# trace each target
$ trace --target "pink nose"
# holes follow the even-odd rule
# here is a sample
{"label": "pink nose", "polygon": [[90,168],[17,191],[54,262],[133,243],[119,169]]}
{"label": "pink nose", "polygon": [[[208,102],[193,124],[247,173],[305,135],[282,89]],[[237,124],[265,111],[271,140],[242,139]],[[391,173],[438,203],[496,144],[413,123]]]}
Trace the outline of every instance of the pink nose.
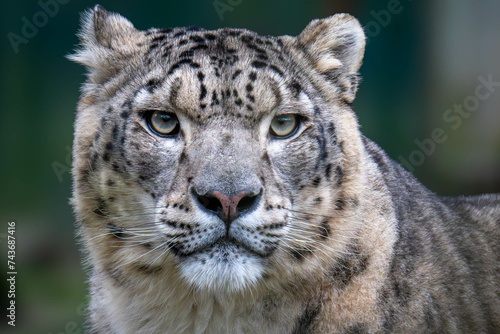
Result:
{"label": "pink nose", "polygon": [[204,208],[216,214],[226,223],[226,227],[229,229],[231,223],[236,219],[244,212],[252,208],[256,203],[259,197],[259,194],[256,195],[250,192],[243,191],[231,197],[218,191],[214,191],[202,196],[198,195],[198,201]]}

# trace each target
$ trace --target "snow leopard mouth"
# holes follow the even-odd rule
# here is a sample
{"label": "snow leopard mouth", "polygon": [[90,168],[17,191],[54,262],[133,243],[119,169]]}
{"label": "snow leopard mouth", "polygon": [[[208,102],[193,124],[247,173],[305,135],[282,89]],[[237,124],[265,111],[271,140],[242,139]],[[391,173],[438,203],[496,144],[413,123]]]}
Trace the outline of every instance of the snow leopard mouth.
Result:
{"label": "snow leopard mouth", "polygon": [[188,251],[186,251],[184,245],[180,244],[174,245],[171,249],[177,257],[189,257],[197,255],[206,254],[211,256],[217,254],[221,261],[230,260],[230,256],[234,256],[237,254],[253,254],[263,258],[269,257],[277,246],[267,248],[266,251],[259,250],[253,247],[248,242],[242,241],[228,235],[224,235],[216,240],[205,245],[201,245],[198,247],[192,248]]}

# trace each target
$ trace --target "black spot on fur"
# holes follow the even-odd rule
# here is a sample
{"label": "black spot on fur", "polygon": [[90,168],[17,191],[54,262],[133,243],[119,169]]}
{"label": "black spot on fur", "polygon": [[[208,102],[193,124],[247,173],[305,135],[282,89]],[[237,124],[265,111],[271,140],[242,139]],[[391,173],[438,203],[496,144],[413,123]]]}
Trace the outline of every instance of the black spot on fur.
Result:
{"label": "black spot on fur", "polygon": [[344,172],[342,168],[338,165],[337,164],[335,171],[335,172],[337,179],[337,185],[339,186],[343,183],[344,177]]}
{"label": "black spot on fur", "polygon": [[153,51],[157,48],[158,48],[160,44],[156,42],[154,42],[150,44],[149,47],[148,53],[154,52]]}
{"label": "black spot on fur", "polygon": [[214,89],[214,91],[212,93],[212,99],[211,106],[218,105],[219,105],[219,102],[220,104],[218,97],[217,99],[217,94]]}
{"label": "black spot on fur", "polygon": [[151,93],[155,93],[153,92],[160,86],[162,82],[160,79],[154,78],[148,81],[146,85],[146,89]]}
{"label": "black spot on fur", "polygon": [[176,63],[172,65],[167,74],[170,75],[182,66],[187,64],[191,64],[192,62],[192,60],[190,59],[181,59]]}
{"label": "black spot on fur", "polygon": [[328,132],[330,136],[336,136],[336,129],[334,124],[333,123],[329,123],[327,129]]}
{"label": "black spot on fur", "polygon": [[241,36],[241,41],[247,44],[253,42],[254,38],[253,36],[248,35],[245,35]]}
{"label": "black spot on fur", "polygon": [[312,250],[308,248],[294,248],[290,253],[296,261],[302,261],[308,256],[313,254],[313,250]]}
{"label": "black spot on fur", "polygon": [[314,322],[319,313],[321,309],[321,304],[316,301],[308,304],[300,316],[295,322],[294,327],[291,334],[308,334],[312,333]]}
{"label": "black spot on fur", "polygon": [[93,152],[90,159],[90,166],[92,170],[96,170],[98,169],[97,162],[99,158],[99,156],[97,152]]}
{"label": "black spot on fur", "polygon": [[[168,44],[170,45],[166,45],[162,48],[163,54],[162,52],[162,57],[168,57],[170,56],[170,52],[173,46],[172,44]],[[151,64],[151,58],[148,58],[147,63],[148,65]]]}
{"label": "black spot on fur", "polygon": [[255,81],[257,77],[256,72],[252,71],[249,75],[249,79],[252,81]]}
{"label": "black spot on fur", "polygon": [[312,184],[314,187],[318,187],[320,185],[321,181],[321,176],[320,178],[319,176],[315,178],[312,182]]}
{"label": "black spot on fur", "polygon": [[296,81],[293,81],[291,85],[290,86],[290,90],[291,90],[294,97],[298,97],[302,89],[300,84]]}
{"label": "black spot on fur", "polygon": [[182,151],[179,158],[179,164],[184,163],[187,158],[187,156],[184,151]]}
{"label": "black spot on fur", "polygon": [[102,217],[106,217],[107,213],[106,214],[107,209],[107,205],[105,200],[103,198],[99,198],[98,201],[97,206],[93,211],[93,213],[97,215]]}
{"label": "black spot on fur", "polygon": [[251,63],[251,65],[252,67],[257,68],[263,68],[267,66],[267,64],[266,63],[261,61],[256,60]]}
{"label": "black spot on fur", "polygon": [[325,240],[330,236],[331,232],[330,226],[328,220],[324,220],[320,225],[319,230],[320,239]]}
{"label": "black spot on fur", "polygon": [[110,154],[109,152],[105,152],[103,155],[103,161],[108,162],[110,159]]}
{"label": "black spot on fur", "polygon": [[400,302],[402,306],[406,306],[410,300],[411,296],[411,290],[408,284],[404,281],[398,282],[400,281],[394,281],[393,286],[393,290],[395,294],[395,296]]}
{"label": "black spot on fur", "polygon": [[203,44],[199,44],[199,45],[194,46],[189,49],[190,52],[193,53],[198,50],[203,50],[208,49],[207,45]]}
{"label": "black spot on fur", "polygon": [[173,30],[173,28],[160,28],[162,29],[157,29],[155,30],[157,33],[168,34],[172,32]]}
{"label": "black spot on fur", "polygon": [[86,168],[83,168],[79,170],[79,175],[80,173],[81,177],[79,180],[79,182],[83,183],[87,183],[91,173],[90,169]]}
{"label": "black spot on fur", "polygon": [[228,33],[228,35],[233,37],[237,37],[241,35],[242,31],[232,30],[231,29]]}
{"label": "black spot on fur", "polygon": [[118,136],[118,126],[116,123],[113,127],[112,132],[112,136],[113,140],[116,140]]}
{"label": "black spot on fur", "polygon": [[200,91],[200,93],[199,100],[203,100],[206,96],[207,94],[207,90],[204,84],[201,84]]}
{"label": "black spot on fur", "polygon": [[110,151],[113,151],[114,147],[112,142],[110,141],[106,143],[105,147],[105,151],[103,156],[103,160],[105,161],[109,161]]}
{"label": "black spot on fur", "polygon": [[341,288],[345,287],[350,283],[353,278],[359,275],[365,271],[368,265],[369,257],[365,254],[363,254],[358,244],[352,244],[347,250],[344,254],[329,271],[328,275],[331,279],[333,284]]}
{"label": "black spot on fur", "polygon": [[337,199],[335,203],[335,210],[342,211],[340,210],[344,210],[346,204],[344,199],[341,197]]}
{"label": "black spot on fur", "polygon": [[242,72],[242,70],[237,70],[233,73],[232,78],[232,80],[235,80]]}
{"label": "black spot on fur", "polygon": [[283,77],[284,75],[283,71],[276,66],[274,65],[270,65],[269,68],[275,72],[280,76]]}
{"label": "black spot on fur", "polygon": [[245,88],[246,88],[247,93],[248,92],[251,92],[253,89],[253,87],[251,83],[248,83]]}
{"label": "black spot on fur", "polygon": [[113,162],[112,167],[112,169],[116,172],[121,172],[120,167],[116,162]]}
{"label": "black spot on fur", "polygon": [[314,113],[316,116],[320,116],[321,115],[321,111],[319,107],[315,106],[314,107]]}
{"label": "black spot on fur", "polygon": [[192,35],[188,38],[191,40],[197,43],[201,43],[205,41],[205,39],[201,36],[196,35]]}
{"label": "black spot on fur", "polygon": [[124,102],[122,106],[123,110],[120,114],[121,118],[126,119],[128,118],[131,112],[132,102],[131,100],[128,100]]}
{"label": "black spot on fur", "polygon": [[331,169],[332,165],[331,164],[327,164],[325,168],[325,175],[327,179],[329,179],[331,174]]}
{"label": "black spot on fur", "polygon": [[207,33],[204,35],[205,39],[206,39],[210,41],[212,41],[216,39],[216,35],[215,35],[211,33]]}
{"label": "black spot on fur", "polygon": [[126,119],[129,117],[130,113],[128,110],[125,110],[121,112],[121,115],[120,113],[121,118]]}
{"label": "black spot on fur", "polygon": [[[99,141],[101,133],[99,132],[97,132],[95,138],[94,136],[92,146]],[[102,123],[101,124],[102,126]]]}
{"label": "black spot on fur", "polygon": [[194,56],[194,52],[191,50],[187,50],[180,53],[179,58],[189,58],[191,61],[193,56]]}
{"label": "black spot on fur", "polygon": [[328,152],[326,148],[326,144],[324,130],[323,126],[319,125],[318,124],[318,129],[320,133],[320,135],[316,137],[320,150],[320,154],[319,159],[320,161],[324,161],[326,160],[328,156]]}
{"label": "black spot on fur", "polygon": [[253,43],[245,43],[248,48],[254,50],[257,55],[257,58],[263,60],[267,60],[268,58],[265,50],[259,47]]}
{"label": "black spot on fur", "polygon": [[200,70],[197,74],[198,79],[201,81],[203,81],[205,77],[205,76]]}
{"label": "black spot on fur", "polygon": [[124,239],[126,238],[131,236],[127,234],[126,234],[123,229],[118,227],[115,225],[111,223],[109,223],[108,222],[107,227],[110,231],[111,232],[113,237],[120,239]]}
{"label": "black spot on fur", "polygon": [[267,55],[263,54],[263,53],[259,54],[257,56],[258,59],[262,60],[266,61],[264,60],[268,60],[268,59]]}

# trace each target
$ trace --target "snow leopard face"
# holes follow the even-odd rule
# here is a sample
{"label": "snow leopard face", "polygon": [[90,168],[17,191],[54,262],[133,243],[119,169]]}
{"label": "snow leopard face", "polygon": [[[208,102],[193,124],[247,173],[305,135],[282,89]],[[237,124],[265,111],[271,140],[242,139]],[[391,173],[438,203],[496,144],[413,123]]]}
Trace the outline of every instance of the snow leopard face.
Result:
{"label": "snow leopard face", "polygon": [[356,186],[361,176],[360,140],[355,117],[349,106],[355,97],[364,45],[364,34],[356,19],[343,14],[312,22],[298,37],[264,37],[250,31],[238,29],[207,30],[191,28],[137,30],[122,16],[97,8],[87,16],[82,35],[82,48],[70,58],[88,67],[89,72],[77,113],[74,149],[74,203],[82,238],[96,271],[103,273],[118,285],[129,286],[130,279],[147,282],[152,277],[161,277],[166,284],[178,282],[192,288],[211,291],[243,291],[256,286],[301,277],[353,249],[351,243],[357,222],[351,218],[359,203]]}

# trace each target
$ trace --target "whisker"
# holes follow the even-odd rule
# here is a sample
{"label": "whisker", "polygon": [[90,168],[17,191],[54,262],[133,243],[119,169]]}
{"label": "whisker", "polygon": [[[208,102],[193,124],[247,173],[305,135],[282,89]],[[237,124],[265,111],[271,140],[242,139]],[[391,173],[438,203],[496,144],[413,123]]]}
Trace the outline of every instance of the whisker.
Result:
{"label": "whisker", "polygon": [[[300,223],[303,225],[309,226],[312,227],[317,228],[322,227],[318,224],[310,223],[310,222],[302,220],[299,218],[293,217],[289,217],[290,219]],[[335,229],[336,231],[349,232],[355,233],[356,231],[357,230],[349,229],[341,229],[330,225],[331,230],[332,229]]]}
{"label": "whisker", "polygon": [[[328,256],[332,255],[324,252],[323,249],[329,250],[329,251],[346,255],[357,255],[362,253],[353,253],[348,251],[336,249],[324,243],[302,234],[297,234],[293,231],[288,235],[284,237],[294,241],[301,240],[301,239],[315,246],[315,248],[321,251]],[[336,242],[342,246],[346,246],[350,244],[350,241],[354,238],[346,237],[350,239],[339,243],[338,239]],[[297,232],[303,232],[302,230]]]}
{"label": "whisker", "polygon": [[163,246],[165,243],[165,242],[170,243],[174,241],[180,237],[175,237],[174,239],[168,240],[152,249],[145,253],[125,263],[120,265],[118,268],[120,268],[129,264],[136,261],[141,258]]}
{"label": "whisker", "polygon": [[358,215],[358,213],[354,213],[350,215],[341,215],[333,216],[323,215],[315,213],[311,213],[285,208],[284,209],[290,212],[296,213],[304,215],[308,215],[326,218],[332,218],[330,219],[341,218],[350,218],[354,216]]}
{"label": "whisker", "polygon": [[133,218],[136,217],[147,216],[161,214],[160,212],[155,212],[153,213],[145,213],[139,214],[127,215],[109,216],[105,217],[107,218],[114,219]]}
{"label": "whisker", "polygon": [[[354,240],[358,240],[362,239],[362,237],[357,235],[352,235],[356,232],[355,231],[343,230],[331,230],[329,233],[329,237],[335,236],[338,237],[343,237],[348,238]],[[324,237],[319,231],[317,232],[313,230],[307,229],[303,227],[293,225],[289,225],[288,228],[289,230],[293,230],[293,232],[305,233],[319,237],[317,238],[319,239],[323,239]],[[343,233],[343,232],[347,232],[348,233]]]}
{"label": "whisker", "polygon": [[[151,262],[152,263],[148,265],[148,268],[152,268],[151,267],[156,261],[170,250],[174,245],[171,245],[164,249],[162,253]],[[162,243],[162,246],[164,246],[174,241],[175,241],[176,237],[174,240],[169,240]]]}

